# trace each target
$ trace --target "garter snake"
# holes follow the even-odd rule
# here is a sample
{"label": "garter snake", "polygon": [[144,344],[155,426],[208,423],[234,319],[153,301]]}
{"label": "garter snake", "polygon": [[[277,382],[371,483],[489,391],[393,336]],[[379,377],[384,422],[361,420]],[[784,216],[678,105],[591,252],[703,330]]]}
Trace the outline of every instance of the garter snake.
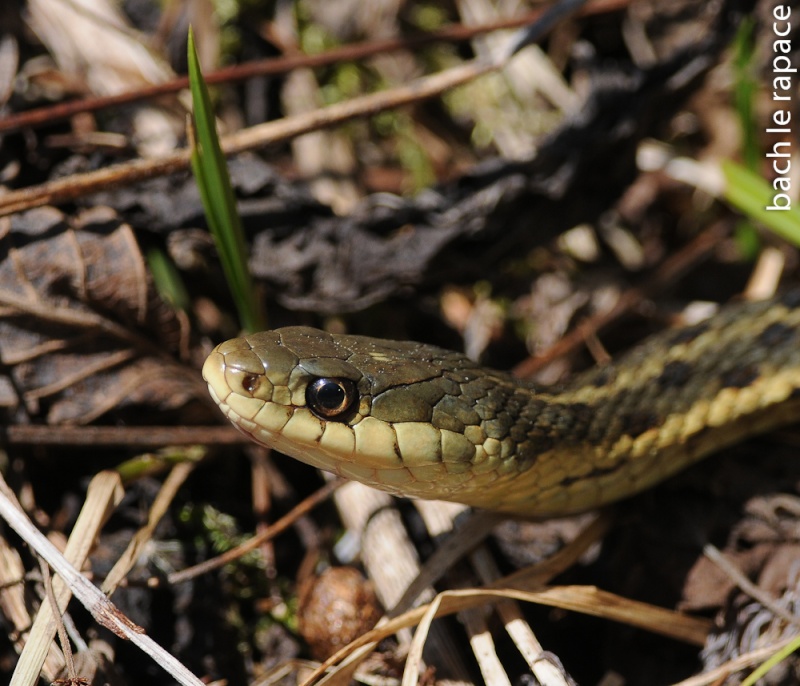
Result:
{"label": "garter snake", "polygon": [[757,433],[800,418],[800,293],[798,289],[770,301],[730,305],[705,322],[655,335],[614,362],[579,375],[557,388],[539,387],[483,367],[462,354],[423,344],[327,333],[304,327],[290,327],[246,336],[219,344],[204,363],[203,374],[213,397],[230,421],[255,441],[323,469],[396,494],[456,501],[495,511],[537,517],[558,516],[586,510],[633,494],[662,480],[708,454]]}

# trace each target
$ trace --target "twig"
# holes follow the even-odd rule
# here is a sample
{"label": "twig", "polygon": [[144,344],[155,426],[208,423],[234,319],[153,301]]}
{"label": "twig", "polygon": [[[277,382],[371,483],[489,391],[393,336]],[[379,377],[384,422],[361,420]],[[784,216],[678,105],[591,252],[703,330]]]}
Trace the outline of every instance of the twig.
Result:
{"label": "twig", "polygon": [[167,579],[168,583],[175,584],[184,582],[223,566],[228,563],[238,559],[248,552],[257,548],[264,542],[274,537],[289,527],[300,517],[304,515],[326,499],[345,481],[337,480],[328,483],[302,501],[280,519],[244,543],[216,557],[199,564],[169,575]]}
{"label": "twig", "polygon": [[72,681],[77,681],[77,676],[71,646],[62,618],[60,609],[53,588],[49,565],[45,562],[43,558],[39,557],[39,563],[43,581],[47,601],[49,602],[56,625],[62,652],[64,656],[67,676]]}
{"label": "twig", "polygon": [[[118,475],[111,472],[101,472],[92,479],[88,487],[86,497],[63,554],[65,560],[74,567],[82,568],[98,535],[110,513],[122,499],[123,493]],[[59,613],[50,603],[42,602],[39,607],[32,625],[27,633],[24,645],[12,677],[11,686],[31,686],[37,682],[41,673],[48,678],[54,678],[63,666],[65,657],[54,648],[53,637],[56,630],[56,617]],[[53,584],[53,591],[59,608],[64,611],[71,597],[71,590],[63,578],[55,577]],[[22,509],[11,491],[0,491],[0,498],[5,497],[15,513],[21,514]],[[58,660],[53,658],[57,652]]]}
{"label": "twig", "polygon": [[722,569],[729,578],[744,592],[760,603],[777,617],[782,618],[791,625],[800,626],[800,619],[776,603],[775,599],[752,582],[733,564],[728,560],[722,552],[712,544],[706,544],[703,548],[704,555]]}
{"label": "twig", "polygon": [[[506,66],[513,55],[507,54],[493,61],[473,60],[436,74],[418,78],[406,85],[380,92],[365,95],[299,115],[264,123],[221,138],[221,146],[224,154],[228,155],[263,147],[323,128],[343,123],[352,119],[371,115],[388,109],[419,102],[471,81],[482,75],[497,71]],[[187,149],[153,160],[136,160],[83,174],[77,174],[0,196],[0,217],[48,204],[59,204],[124,182],[132,183],[183,170],[189,167],[190,153]],[[528,31],[535,31],[538,25],[534,24]]]}
{"label": "twig", "polygon": [[[314,68],[342,62],[347,62],[399,50],[412,50],[437,42],[463,42],[486,33],[525,26],[542,15],[543,10],[536,9],[521,16],[474,26],[455,25],[433,32],[407,37],[383,39],[347,45],[315,55],[293,55],[254,61],[213,71],[205,76],[208,84],[240,82],[254,77],[284,74],[299,68]],[[35,109],[11,115],[0,119],[0,133],[12,132],[24,128],[33,128],[71,117],[84,112],[94,112],[112,107],[129,104],[178,92],[188,87],[188,77],[182,76],[163,83],[111,96],[88,98]],[[579,16],[587,16],[615,11],[628,6],[630,0],[598,0],[579,11]]]}
{"label": "twig", "polygon": [[[437,595],[437,617],[447,616],[464,609],[488,603],[495,603],[510,599],[564,609],[620,622],[699,646],[704,644],[711,626],[709,621],[633,600],[590,586],[554,586],[535,591],[522,591],[511,588],[482,588],[445,591]],[[418,624],[429,610],[429,605],[422,605],[400,616],[379,624],[375,629],[366,633],[325,661],[303,682],[303,686],[311,686],[332,667],[340,663],[344,664],[350,655],[360,655],[363,648],[370,646],[401,629]]]}
{"label": "twig", "polygon": [[14,503],[14,494],[0,474],[0,515],[16,533],[50,565],[67,585],[75,596],[101,625],[112,631],[120,637],[129,639],[163,668],[182,685],[189,686],[203,686],[203,682],[194,675],[173,656],[145,634],[143,629],[122,614],[108,598],[74,567],[70,564],[52,543],[40,532],[26,515]]}
{"label": "twig", "polygon": [[156,527],[167,511],[179,489],[184,483],[196,466],[192,463],[183,462],[176,465],[164,481],[149,510],[147,522],[136,533],[130,540],[126,549],[116,562],[106,577],[101,588],[106,595],[111,596],[118,586],[133,567],[146,545],[151,539]]}
{"label": "twig", "polygon": [[519,363],[513,370],[514,375],[523,378],[529,377],[554,359],[563,356],[580,346],[589,337],[595,335],[598,331],[631,311],[645,300],[649,295],[660,291],[668,284],[673,282],[682,274],[709,256],[718,244],[724,233],[719,225],[715,225],[702,233],[673,256],[663,262],[651,278],[642,286],[626,290],[610,310],[587,318],[559,340],[539,355],[530,357]]}
{"label": "twig", "polygon": [[708,686],[723,683],[727,678],[735,673],[753,665],[760,663],[767,659],[796,639],[796,636],[790,636],[770,645],[758,648],[734,658],[718,667],[673,684],[672,686]]}
{"label": "twig", "polygon": [[112,426],[56,426],[34,425],[13,425],[0,428],[0,445],[78,445],[144,447],[179,446],[203,444],[212,445],[228,445],[251,444],[251,440],[231,426],[144,426],[134,427]]}

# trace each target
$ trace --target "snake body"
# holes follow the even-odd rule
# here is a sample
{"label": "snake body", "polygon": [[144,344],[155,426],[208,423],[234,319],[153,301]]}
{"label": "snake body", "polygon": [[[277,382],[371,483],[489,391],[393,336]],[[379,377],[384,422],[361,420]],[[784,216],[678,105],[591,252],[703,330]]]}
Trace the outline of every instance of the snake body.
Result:
{"label": "snake body", "polygon": [[429,345],[327,333],[304,327],[290,327],[229,340],[215,347],[202,369],[212,395],[230,421],[257,442],[318,467],[396,494],[462,502],[476,507],[525,516],[550,517],[583,511],[639,492],[714,451],[771,428],[800,419],[800,289],[770,301],[729,306],[705,322],[655,335],[611,364],[588,371],[557,388],[543,388],[484,367],[461,354]]}

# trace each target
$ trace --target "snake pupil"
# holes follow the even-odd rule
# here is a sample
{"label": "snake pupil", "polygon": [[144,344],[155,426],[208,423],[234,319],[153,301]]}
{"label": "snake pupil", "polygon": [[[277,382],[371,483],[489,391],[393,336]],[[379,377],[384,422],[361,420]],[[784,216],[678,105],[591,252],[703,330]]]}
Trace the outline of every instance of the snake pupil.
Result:
{"label": "snake pupil", "polygon": [[323,418],[330,419],[340,416],[350,408],[356,395],[355,383],[348,379],[319,378],[315,380],[307,387],[306,396],[307,404],[314,413]]}

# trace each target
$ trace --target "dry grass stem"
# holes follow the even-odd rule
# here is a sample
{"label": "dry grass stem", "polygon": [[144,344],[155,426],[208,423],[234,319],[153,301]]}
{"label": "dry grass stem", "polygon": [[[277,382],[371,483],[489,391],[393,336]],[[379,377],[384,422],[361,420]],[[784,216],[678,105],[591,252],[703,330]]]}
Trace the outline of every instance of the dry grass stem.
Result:
{"label": "dry grass stem", "polygon": [[[102,592],[77,570],[35,526],[16,504],[13,493],[4,480],[0,480],[0,517],[54,569],[70,592],[86,607],[98,623],[122,637],[130,640],[184,686],[202,686],[202,682],[176,659],[147,636],[142,629],[125,617]],[[34,673],[32,669],[36,663],[29,659],[23,663],[24,651],[11,682],[11,686],[31,686],[38,678],[38,668]],[[37,652],[46,652],[47,646],[52,639],[52,632],[46,642],[34,636],[33,631],[31,640]],[[119,479],[117,475],[103,474],[102,479]],[[83,538],[76,547],[87,545]],[[42,608],[49,608],[49,604],[43,604]],[[59,597],[59,606],[62,607],[62,601]]]}
{"label": "dry grass stem", "polygon": [[[121,500],[123,493],[118,475],[112,472],[102,472],[93,478],[88,488],[85,502],[66,547],[62,559],[74,568],[83,566],[108,516]],[[50,603],[42,602],[11,680],[11,686],[33,686],[38,679],[55,634],[56,628],[54,609]],[[65,609],[73,592],[57,567],[48,561],[60,575],[53,582],[53,593],[62,614]],[[4,505],[16,509],[15,505],[6,496],[6,486],[3,481],[0,497]],[[17,509],[19,516],[29,522],[22,512]],[[32,548],[41,554],[32,542],[28,541]],[[55,678],[56,674],[47,674],[47,678]],[[44,537],[36,530],[37,535]]]}
{"label": "dry grass stem", "polygon": [[105,579],[101,588],[104,593],[110,597],[134,565],[151,539],[156,527],[166,513],[178,490],[183,484],[194,469],[194,463],[184,462],[175,466],[164,481],[150,508],[146,524],[136,532],[123,553],[117,561]]}

